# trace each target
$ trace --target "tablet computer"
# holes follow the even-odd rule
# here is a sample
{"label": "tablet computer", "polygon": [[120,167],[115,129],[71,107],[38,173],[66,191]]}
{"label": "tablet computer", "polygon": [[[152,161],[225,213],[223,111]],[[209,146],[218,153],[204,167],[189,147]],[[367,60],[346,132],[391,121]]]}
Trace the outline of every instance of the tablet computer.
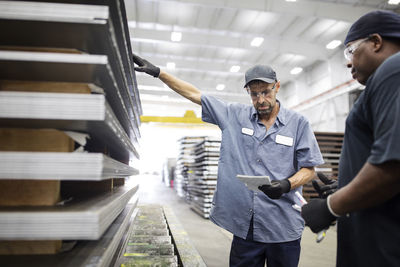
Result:
{"label": "tablet computer", "polygon": [[241,175],[237,175],[236,177],[245,184],[247,188],[253,191],[255,191],[260,190],[257,188],[261,185],[270,185],[270,180],[269,176],[255,176]]}

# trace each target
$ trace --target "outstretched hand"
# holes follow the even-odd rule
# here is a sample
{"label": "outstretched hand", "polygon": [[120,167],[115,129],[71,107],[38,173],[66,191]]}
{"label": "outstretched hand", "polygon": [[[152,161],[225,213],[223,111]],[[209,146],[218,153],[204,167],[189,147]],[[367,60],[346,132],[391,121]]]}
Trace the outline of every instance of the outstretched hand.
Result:
{"label": "outstretched hand", "polygon": [[321,186],[316,180],[314,180],[312,181],[312,185],[319,195],[320,198],[327,198],[327,196],[333,193],[337,190],[338,184],[337,180],[327,178],[323,173],[319,172],[317,172],[317,174],[318,178],[322,181],[324,185]]}
{"label": "outstretched hand", "polygon": [[132,54],[133,60],[139,67],[134,67],[135,70],[139,72],[144,72],[148,74],[154,76],[152,77],[158,78],[160,74],[160,69],[161,68],[157,67],[148,61],[134,54]]}
{"label": "outstretched hand", "polygon": [[315,198],[317,199],[312,199],[306,204],[302,206],[301,215],[305,221],[305,225],[310,227],[310,228],[315,234],[325,229],[329,228],[330,225],[335,222],[337,218],[329,211],[328,205],[327,201],[330,199],[323,199]]}

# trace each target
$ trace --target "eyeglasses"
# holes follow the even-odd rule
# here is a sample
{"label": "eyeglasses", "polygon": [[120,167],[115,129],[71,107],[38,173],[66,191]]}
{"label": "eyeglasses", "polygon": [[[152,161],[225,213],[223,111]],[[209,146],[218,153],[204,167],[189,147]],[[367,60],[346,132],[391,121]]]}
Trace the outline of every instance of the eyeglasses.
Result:
{"label": "eyeglasses", "polygon": [[275,83],[272,88],[259,92],[255,92],[251,91],[248,87],[247,90],[247,91],[250,96],[253,100],[258,99],[261,95],[264,98],[270,95],[273,89],[274,90],[276,86],[276,83]]}
{"label": "eyeglasses", "polygon": [[344,57],[347,59],[345,60],[351,61],[353,60],[353,56],[355,52],[363,42],[369,40],[370,37],[368,37],[357,41],[345,48],[344,53]]}

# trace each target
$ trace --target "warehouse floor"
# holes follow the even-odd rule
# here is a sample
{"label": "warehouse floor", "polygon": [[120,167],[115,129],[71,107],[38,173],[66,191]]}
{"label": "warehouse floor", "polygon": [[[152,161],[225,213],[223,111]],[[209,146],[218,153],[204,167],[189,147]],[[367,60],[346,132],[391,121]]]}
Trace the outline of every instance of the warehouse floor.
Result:
{"label": "warehouse floor", "polygon": [[[139,175],[134,178],[140,183],[139,204],[146,204],[150,203],[154,204],[167,205],[171,207],[196,248],[208,267],[223,267],[229,265],[229,254],[232,237],[232,234],[217,226],[207,219],[203,218],[191,210],[189,205],[182,199],[176,195],[176,193],[172,188],[166,187],[162,181],[160,176],[154,175]],[[315,243],[315,235],[306,227],[302,239],[302,249],[299,267],[331,267],[335,266],[336,244],[336,230],[332,227],[328,232],[324,240],[320,243]]]}

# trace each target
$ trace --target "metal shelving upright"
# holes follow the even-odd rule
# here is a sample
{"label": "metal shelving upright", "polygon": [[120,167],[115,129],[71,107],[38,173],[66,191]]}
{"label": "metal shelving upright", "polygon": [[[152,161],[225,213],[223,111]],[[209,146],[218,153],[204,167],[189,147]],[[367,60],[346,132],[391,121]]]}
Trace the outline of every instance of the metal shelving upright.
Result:
{"label": "metal shelving upright", "polygon": [[[70,199],[65,199],[53,206],[10,207],[0,206],[0,243],[21,241],[63,240],[63,252],[51,255],[0,255],[0,262],[6,264],[11,263],[15,266],[65,266],[109,266],[122,243],[128,227],[133,221],[138,200],[138,184],[131,182],[121,185],[121,179],[138,172],[127,163],[134,157],[139,158],[138,148],[140,117],[142,110],[131,57],[131,48],[123,0],[85,1],[45,1],[0,1],[0,109],[0,130],[15,131],[50,129],[61,132],[72,131],[87,134],[89,138],[85,147],[86,152],[54,152],[10,150],[0,151],[0,181],[71,181],[75,187],[81,187],[79,183],[97,183],[105,188],[87,195],[77,195]],[[68,91],[83,84],[91,90],[84,93]],[[52,86],[69,89],[65,91],[53,90]]]}

